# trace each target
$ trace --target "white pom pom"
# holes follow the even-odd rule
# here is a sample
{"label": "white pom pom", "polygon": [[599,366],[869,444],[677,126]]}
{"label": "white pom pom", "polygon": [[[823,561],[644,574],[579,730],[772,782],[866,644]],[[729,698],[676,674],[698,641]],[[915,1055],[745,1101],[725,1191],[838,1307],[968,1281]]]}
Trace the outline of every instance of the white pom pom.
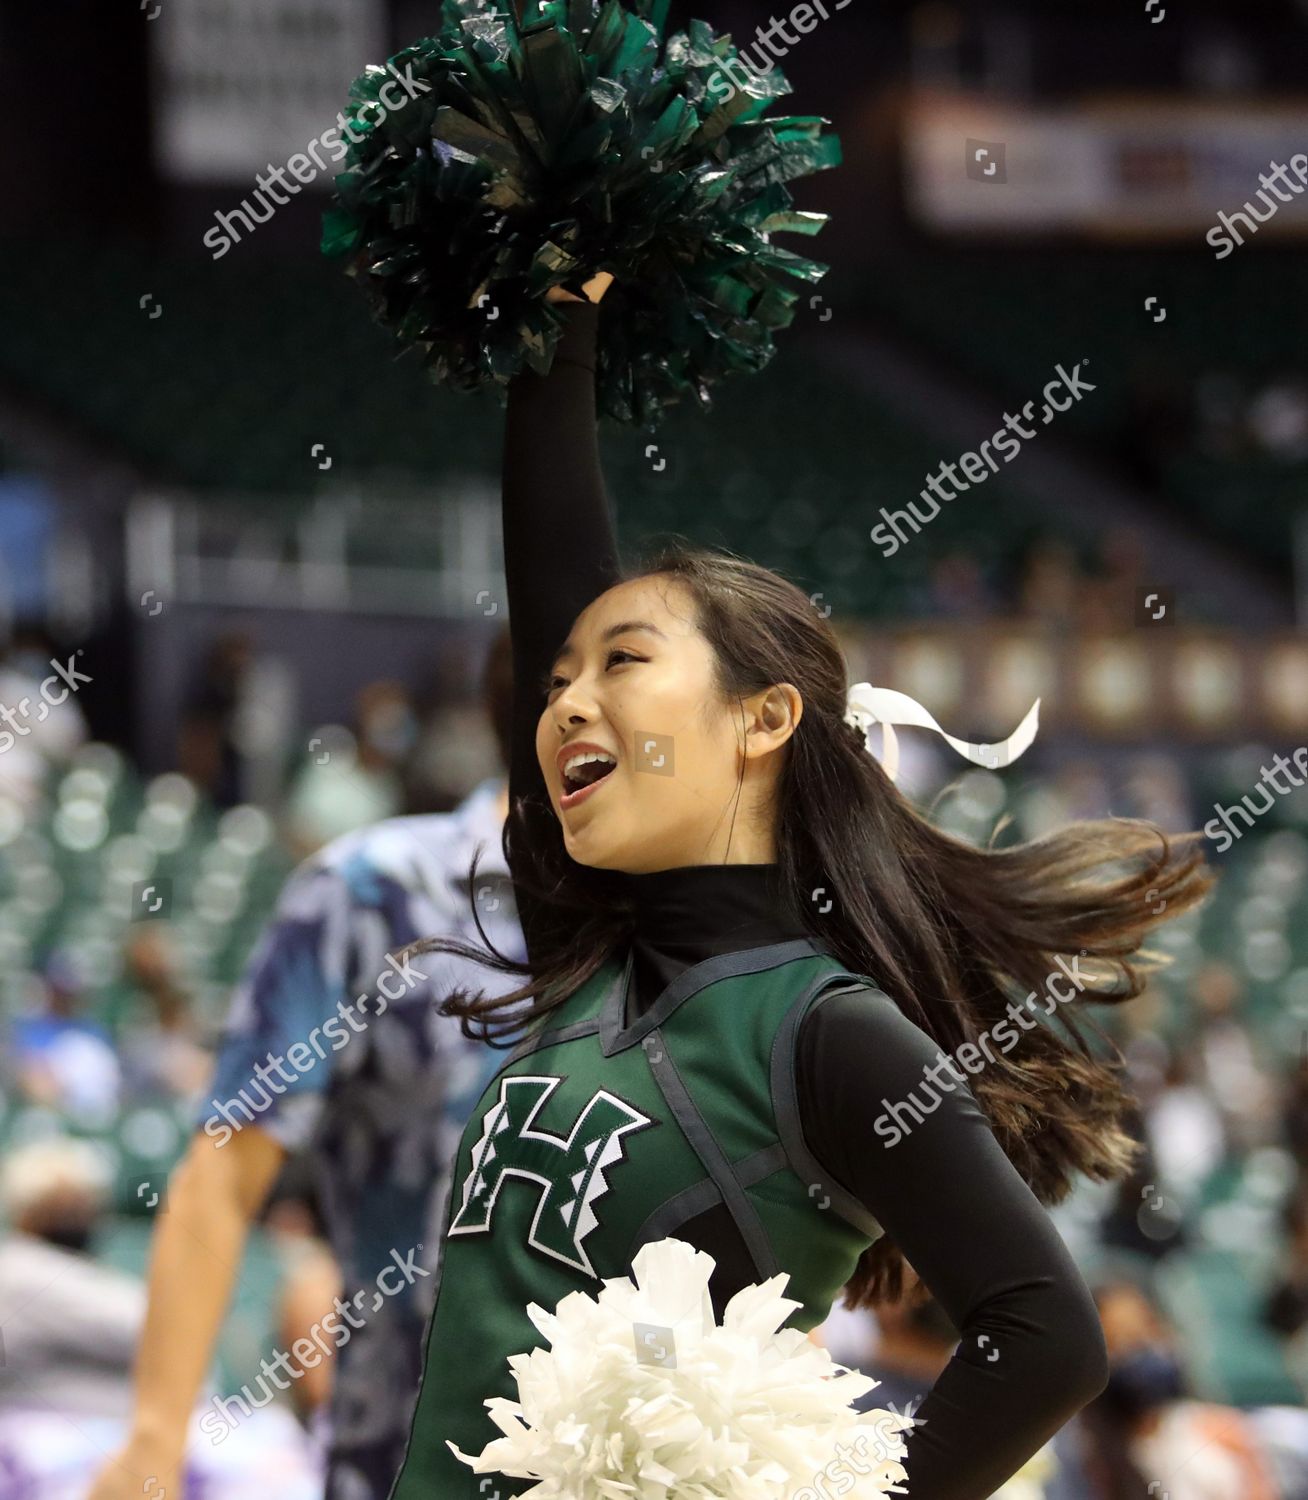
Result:
{"label": "white pom pom", "polygon": [[503,1435],[471,1457],[447,1439],[451,1451],[475,1472],[538,1480],[525,1494],[535,1500],[808,1500],[835,1491],[862,1500],[904,1493],[906,1445],[901,1434],[916,1425],[913,1419],[882,1408],[859,1414],[849,1405],[879,1383],[832,1361],[827,1351],[784,1322],[802,1304],[781,1294],[790,1277],[785,1273],[739,1291],[728,1303],[721,1328],[715,1323],[708,1289],[714,1258],[672,1237],[642,1247],[633,1261],[634,1278],[607,1279],[595,1300],[578,1291],[563,1297],[552,1315],[533,1303],[527,1312],[550,1346],[510,1357],[520,1399],[488,1398],[487,1411]]}

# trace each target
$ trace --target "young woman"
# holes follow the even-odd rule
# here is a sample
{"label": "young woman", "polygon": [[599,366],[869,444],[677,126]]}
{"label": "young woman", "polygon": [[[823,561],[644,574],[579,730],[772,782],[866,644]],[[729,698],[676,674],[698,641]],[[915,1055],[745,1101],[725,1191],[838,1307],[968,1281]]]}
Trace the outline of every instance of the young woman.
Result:
{"label": "young woman", "polygon": [[[740,1287],[786,1270],[801,1330],[820,1324],[843,1287],[850,1307],[901,1296],[906,1259],[962,1333],[956,1353],[917,1411],[906,1462],[911,1500],[976,1500],[989,1495],[1106,1383],[1105,1345],[1090,1294],[1042,1206],[1067,1192],[1075,1172],[1117,1176],[1132,1157],[1118,1075],[1094,1058],[1069,1016],[1083,989],[1112,1000],[1139,992],[1131,960],[1147,927],[1190,906],[1208,883],[1197,852],[1176,853],[1156,828],[1125,821],[1086,825],[1023,847],[982,852],[937,832],[902,799],[846,719],[846,670],[836,637],[798,589],[771,572],[723,554],[672,550],[631,576],[620,572],[599,462],[593,389],[598,305],[573,305],[549,375],[517,377],[510,390],[503,483],[504,540],[515,671],[515,720],[505,852],[514,873],[529,962],[487,961],[528,981],[501,1000],[458,994],[443,1007],[493,1037],[527,1031],[472,1113],[455,1165],[420,1397],[392,1500],[519,1494],[535,1481],[475,1475],[446,1445],[474,1454],[499,1434],[483,1399],[517,1394],[506,1360],[543,1342],[525,1309],[626,1274],[640,1245],[672,1234],[713,1255],[715,1314]],[[610,278],[587,285],[594,304]]]}

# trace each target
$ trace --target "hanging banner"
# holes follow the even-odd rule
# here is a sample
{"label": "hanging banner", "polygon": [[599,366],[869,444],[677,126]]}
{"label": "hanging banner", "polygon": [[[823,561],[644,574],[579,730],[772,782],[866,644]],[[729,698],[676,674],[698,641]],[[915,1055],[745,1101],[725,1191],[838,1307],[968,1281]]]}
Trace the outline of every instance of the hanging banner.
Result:
{"label": "hanging banner", "polygon": [[910,213],[923,225],[940,231],[1005,233],[1033,230],[1094,237],[1205,238],[1219,260],[1253,236],[1308,235],[1308,108],[1303,105],[1216,105],[1134,97],[1085,102],[1062,108],[1034,108],[957,94],[921,91],[909,103],[904,127],[905,187]]}
{"label": "hanging banner", "polygon": [[[153,50],[156,158],[162,176],[177,183],[248,183],[270,165],[283,163],[334,124],[353,80],[369,62],[385,62],[385,17],[380,0],[150,0],[146,11]],[[322,174],[314,185],[324,192],[332,186],[331,174]]]}

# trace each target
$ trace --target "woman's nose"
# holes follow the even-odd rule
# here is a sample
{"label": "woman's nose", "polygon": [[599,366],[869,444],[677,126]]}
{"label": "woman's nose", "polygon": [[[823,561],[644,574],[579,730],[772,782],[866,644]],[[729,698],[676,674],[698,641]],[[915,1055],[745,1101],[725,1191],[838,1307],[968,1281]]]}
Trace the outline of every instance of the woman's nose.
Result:
{"label": "woman's nose", "polygon": [[561,691],[554,703],[555,717],[561,728],[566,724],[574,725],[595,717],[596,705],[593,696],[583,687],[574,682]]}

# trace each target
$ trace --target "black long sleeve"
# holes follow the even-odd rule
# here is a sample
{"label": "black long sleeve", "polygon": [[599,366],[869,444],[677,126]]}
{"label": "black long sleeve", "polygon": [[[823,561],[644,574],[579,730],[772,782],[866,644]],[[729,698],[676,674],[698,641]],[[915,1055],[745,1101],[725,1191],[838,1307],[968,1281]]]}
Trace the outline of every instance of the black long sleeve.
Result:
{"label": "black long sleeve", "polygon": [[[914,1415],[923,1424],[906,1437],[909,1500],[984,1500],[1107,1383],[1107,1352],[1095,1305],[1082,1276],[1050,1218],[1003,1151],[971,1089],[938,1066],[932,1088],[923,1070],[938,1064],[942,1053],[934,1041],[881,993],[867,990],[834,995],[810,1012],[798,1035],[797,1078],[803,1131],[813,1154],[878,1220],[960,1331],[960,1344]],[[907,1132],[896,1143],[888,1108],[912,1093],[923,1106],[921,1123],[902,1110],[897,1119]]]}
{"label": "black long sleeve", "polygon": [[[535,750],[536,729],[547,695],[543,679],[578,614],[618,579],[620,561],[600,464],[593,369],[600,307],[587,303],[560,303],[566,323],[548,375],[524,373],[510,382],[502,475],[503,542],[513,662],[513,714],[509,797],[528,797],[536,818],[553,818]],[[516,888],[517,905],[529,957],[536,919],[533,898],[521,887]]]}

